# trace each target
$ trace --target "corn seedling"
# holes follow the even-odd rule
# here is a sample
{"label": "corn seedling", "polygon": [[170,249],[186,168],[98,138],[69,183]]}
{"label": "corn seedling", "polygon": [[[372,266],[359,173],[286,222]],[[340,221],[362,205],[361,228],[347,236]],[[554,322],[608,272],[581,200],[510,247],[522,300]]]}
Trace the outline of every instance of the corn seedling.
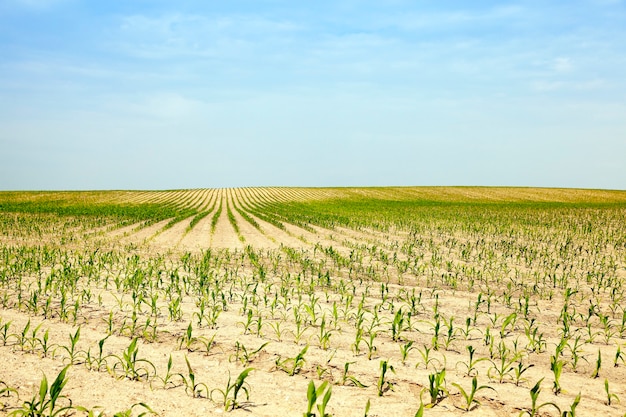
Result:
{"label": "corn seedling", "polygon": [[325,314],[321,320],[319,328],[319,333],[317,337],[319,342],[319,347],[324,350],[329,349],[330,345],[330,338],[332,334],[332,330],[327,330],[326,325]]}
{"label": "corn seedling", "polygon": [[388,371],[395,373],[395,371],[392,365],[388,364],[388,361],[382,360],[380,363],[380,374],[378,379],[377,386],[378,396],[383,396],[384,392],[389,390],[393,390],[394,384],[386,379],[386,375]]}
{"label": "corn seedling", "polygon": [[310,345],[306,345],[295,357],[283,359],[277,358],[275,363],[277,368],[282,370],[290,376],[292,376],[300,372],[306,361],[304,357]]}
{"label": "corn seedling", "polygon": [[279,321],[275,322],[270,322],[270,326],[274,332],[276,339],[278,342],[282,342],[283,338],[284,330],[281,326],[283,322],[282,321]]}
{"label": "corn seedling", "polygon": [[553,402],[547,402],[538,404],[538,398],[541,391],[541,382],[543,381],[543,377],[530,389],[531,404],[530,408],[525,409],[521,411],[519,415],[520,417],[526,415],[530,417],[535,417],[539,416],[540,410],[546,407],[551,406],[557,410],[560,414],[561,411],[557,404]]}
{"label": "corn seedling", "polygon": [[121,356],[113,355],[112,357],[116,359],[117,361],[112,368],[113,373],[117,373],[118,369],[120,370],[122,376],[131,380],[149,379],[156,374],[156,368],[149,360],[137,358],[139,349],[137,343],[138,339],[134,338]]}
{"label": "corn seedling", "polygon": [[193,352],[193,346],[198,340],[198,338],[193,336],[192,322],[190,322],[185,332],[179,338],[179,349],[185,348],[189,352]]}
{"label": "corn seedling", "polygon": [[265,342],[258,348],[254,350],[249,350],[241,343],[237,341],[235,344],[235,353],[229,357],[229,360],[238,360],[245,366],[251,363],[270,342]]}
{"label": "corn seedling", "polygon": [[607,397],[607,406],[611,406],[613,400],[617,401],[618,403],[620,402],[619,398],[615,393],[611,393],[609,387],[609,383],[608,379],[605,378],[604,385],[605,392]]}
{"label": "corn seedling", "polygon": [[184,379],[182,375],[178,374],[173,374],[172,369],[173,363],[171,353],[168,359],[165,376],[161,377],[160,378],[157,374],[156,378],[161,382],[164,389],[175,388],[180,385],[174,384],[174,376],[178,376]]}
{"label": "corn seedling", "polygon": [[[86,352],[77,349],[77,344],[80,337],[80,327],[78,327],[75,333],[70,335],[70,342],[69,346],[62,345],[58,348],[64,350],[68,354],[68,358],[71,364],[76,364],[84,362],[86,356]],[[56,349],[55,354],[56,356]]]}
{"label": "corn seedling", "polygon": [[185,391],[187,394],[191,394],[192,398],[209,398],[209,391],[208,386],[204,383],[200,382],[196,382],[195,373],[189,361],[187,356],[185,354],[185,358],[187,369],[187,376],[180,374],[182,381],[185,386]]}
{"label": "corn seedling", "polygon": [[580,335],[574,339],[572,343],[567,343],[566,347],[568,348],[571,358],[570,363],[574,371],[576,371],[580,358],[587,362],[589,361],[582,355],[583,351],[581,344],[580,344],[582,339]]}
{"label": "corn seedling", "polygon": [[445,368],[440,371],[429,375],[429,386],[423,389],[420,395],[420,400],[422,395],[426,390],[430,397],[430,402],[428,405],[429,409],[433,407],[441,401],[448,396],[448,392],[445,386]]}
{"label": "corn seedling", "polygon": [[553,385],[553,391],[556,396],[563,390],[560,384],[560,379],[564,363],[562,360],[558,360],[556,356],[551,356],[551,362],[550,366],[553,373],[554,378]]}
{"label": "corn seedling", "polygon": [[[431,356],[432,349],[434,348],[424,345],[422,349],[417,348],[422,360],[421,362],[424,364],[424,369],[428,369],[431,364],[433,364],[433,369],[442,368],[446,365],[436,358]],[[416,365],[416,368],[419,367],[420,363],[419,361]],[[445,360],[445,355],[444,358]]]}
{"label": "corn seedling", "polygon": [[362,388],[368,387],[367,386],[360,382],[355,376],[348,374],[348,370],[350,365],[356,363],[354,362],[346,362],[344,365],[343,373],[342,374],[341,381],[340,385],[346,385],[350,383],[357,387]]}
{"label": "corn seedling", "polygon": [[450,317],[448,321],[446,323],[446,332],[444,336],[443,337],[443,345],[445,350],[449,350],[451,345],[454,340],[456,340],[457,336],[458,329],[453,327],[453,323],[454,317]]}
{"label": "corn seedling", "polygon": [[19,346],[22,351],[26,350],[29,341],[28,332],[30,328],[31,324],[31,320],[29,319],[26,324],[25,326],[20,333],[16,333],[12,335],[16,340],[16,344]]}
{"label": "corn seedling", "polygon": [[466,349],[469,355],[468,362],[461,361],[457,362],[456,367],[460,365],[465,367],[467,376],[475,376],[477,373],[476,366],[479,362],[488,360],[488,358],[480,358],[474,359],[475,352],[475,348],[471,345],[467,345]]}
{"label": "corn seedling", "polygon": [[614,359],[614,367],[618,367],[618,362],[621,361],[623,362],[621,363],[626,363],[626,358],[622,351],[621,350],[621,346],[618,345]]}
{"label": "corn seedling", "polygon": [[500,335],[501,339],[503,339],[514,330],[515,324],[517,319],[517,315],[516,313],[512,313],[504,319],[500,329]]}
{"label": "corn seedling", "polygon": [[465,323],[465,327],[461,327],[460,326],[459,331],[465,340],[472,340],[472,332],[481,333],[481,331],[472,325],[472,319],[471,317],[467,317]]}
{"label": "corn seedling", "polygon": [[412,341],[408,341],[407,343],[400,345],[400,349],[402,361],[402,364],[405,365],[408,357],[409,352],[416,348],[413,346],[414,342]]}
{"label": "corn seedling", "polygon": [[529,369],[535,365],[533,364],[524,365],[523,360],[520,358],[517,364],[518,365],[511,368],[513,369],[514,381],[515,385],[519,387],[520,383],[524,382],[528,379],[524,378],[523,379],[523,374]]}
{"label": "corn seedling", "polygon": [[[14,388],[11,387],[3,381],[0,381],[0,398],[6,398],[12,396],[10,395],[15,395],[19,400],[19,395],[18,391]],[[0,402],[0,411],[4,410],[6,406],[4,403]]]}
{"label": "corn seedling", "polygon": [[12,335],[8,333],[10,327],[12,322],[8,321],[9,322],[4,322],[0,327],[0,342],[1,340],[3,346],[6,346],[8,342],[9,337],[13,336]]}
{"label": "corn seedling", "polygon": [[95,371],[108,371],[109,369],[107,360],[113,355],[105,355],[103,351],[103,347],[105,342],[109,336],[106,337],[98,341],[98,351],[97,356],[91,356],[91,349],[88,350],[85,356],[85,363],[88,369]]}
{"label": "corn seedling", "polygon": [[[135,415],[135,411],[134,411],[136,407],[141,407],[144,409],[135,416],[139,417],[143,417],[149,414],[154,415],[159,415],[149,407],[146,403],[141,402],[134,404],[128,409],[114,413],[114,417],[131,417]],[[80,411],[87,412],[89,417],[96,416],[91,410],[87,410],[81,407],[77,409]],[[101,413],[96,414],[99,416],[103,415]]]}
{"label": "corn seedling", "polygon": [[248,384],[245,380],[253,369],[254,368],[246,368],[238,376],[234,383],[231,383],[231,379],[230,372],[226,386],[222,389],[216,388],[211,391],[210,398],[214,402],[214,392],[221,396],[219,403],[223,404],[225,410],[233,410],[237,408],[241,408],[245,405],[238,400],[240,392],[245,393],[246,401],[249,401],[249,390],[250,388]]}
{"label": "corn seedling", "polygon": [[599,377],[599,372],[601,367],[602,361],[602,357],[600,349],[598,349],[598,353],[597,357],[594,371],[591,376],[594,379]]}
{"label": "corn seedling", "polygon": [[31,400],[24,403],[21,408],[10,413],[10,416],[41,416],[54,417],[67,414],[73,408],[69,400],[69,405],[57,407],[57,402],[61,399],[66,397],[61,395],[61,392],[68,381],[66,374],[71,365],[67,365],[59,373],[53,383],[49,387],[47,378],[45,373],[41,382],[38,395],[33,396]]}
{"label": "corn seedling", "polygon": [[511,374],[514,369],[513,364],[517,361],[518,357],[517,355],[511,354],[510,349],[506,347],[504,341],[501,341],[498,347],[498,352],[499,360],[495,360],[491,359],[492,367],[489,368],[487,374],[490,379],[497,379],[501,383],[503,383],[504,379]]}
{"label": "corn seedling", "polygon": [[393,341],[399,341],[401,333],[404,329],[404,324],[405,320],[404,313],[400,307],[396,312],[393,320],[391,324],[392,338]]}
{"label": "corn seedling", "polygon": [[576,409],[579,404],[581,400],[581,394],[579,393],[576,397],[571,405],[569,410],[565,410],[561,412],[561,417],[576,417]]}
{"label": "corn seedling", "polygon": [[495,391],[495,389],[486,385],[478,386],[477,379],[476,375],[472,379],[472,385],[470,391],[466,392],[460,385],[456,383],[452,383],[460,392],[465,402],[461,408],[466,411],[470,411],[475,403],[477,406],[481,404],[475,397],[476,393],[481,390],[490,389]]}
{"label": "corn seedling", "polygon": [[377,350],[377,348],[374,343],[374,339],[376,338],[377,334],[375,331],[373,331],[369,333],[369,338],[364,340],[368,350],[368,360],[371,360],[374,354]]}
{"label": "corn seedling", "polygon": [[[307,390],[307,411],[303,413],[303,417],[318,417],[313,411],[315,405],[319,413],[319,417],[331,417],[333,417],[325,411],[332,394],[332,387],[328,385],[327,381],[322,382],[320,386],[316,388],[314,382],[310,380]],[[321,403],[318,403],[318,399],[321,399]]]}
{"label": "corn seedling", "polygon": [[534,319],[531,319],[530,323],[525,327],[525,334],[528,340],[527,350],[531,352],[542,352],[546,347],[547,343],[542,333],[539,332],[539,327],[534,325]]}
{"label": "corn seedling", "polygon": [[217,342],[215,342],[215,339],[218,333],[214,333],[211,337],[206,337],[200,336],[196,338],[196,342],[197,342],[202,345],[205,355],[209,356],[214,347],[217,346]]}

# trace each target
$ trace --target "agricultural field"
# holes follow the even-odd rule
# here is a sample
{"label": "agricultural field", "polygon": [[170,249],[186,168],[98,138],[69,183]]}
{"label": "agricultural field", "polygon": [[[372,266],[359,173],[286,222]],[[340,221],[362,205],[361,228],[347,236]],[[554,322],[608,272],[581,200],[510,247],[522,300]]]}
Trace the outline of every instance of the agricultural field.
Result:
{"label": "agricultural field", "polygon": [[626,191],[514,188],[445,187],[350,188],[267,188],[149,191],[47,192],[0,192],[0,415],[66,415],[255,416],[354,417],[371,416],[624,416],[626,410]]}

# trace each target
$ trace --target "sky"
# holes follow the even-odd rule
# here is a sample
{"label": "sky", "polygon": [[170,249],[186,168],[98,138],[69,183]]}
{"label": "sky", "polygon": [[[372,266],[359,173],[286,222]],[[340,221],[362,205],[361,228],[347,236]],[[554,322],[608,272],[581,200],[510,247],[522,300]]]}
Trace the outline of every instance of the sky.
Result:
{"label": "sky", "polygon": [[305,1],[261,0],[199,1],[131,0],[0,0],[0,190],[168,189],[255,186],[369,186],[448,185],[519,186],[626,189],[626,0],[448,1],[423,0]]}

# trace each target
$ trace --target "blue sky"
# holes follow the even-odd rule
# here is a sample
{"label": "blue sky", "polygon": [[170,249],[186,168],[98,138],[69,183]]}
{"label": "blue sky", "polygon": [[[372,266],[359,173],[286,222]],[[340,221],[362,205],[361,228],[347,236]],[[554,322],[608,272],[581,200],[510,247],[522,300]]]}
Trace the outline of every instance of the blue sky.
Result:
{"label": "blue sky", "polygon": [[618,0],[519,1],[260,1],[0,0],[0,189],[153,189],[250,186],[498,185],[626,189],[626,2]]}

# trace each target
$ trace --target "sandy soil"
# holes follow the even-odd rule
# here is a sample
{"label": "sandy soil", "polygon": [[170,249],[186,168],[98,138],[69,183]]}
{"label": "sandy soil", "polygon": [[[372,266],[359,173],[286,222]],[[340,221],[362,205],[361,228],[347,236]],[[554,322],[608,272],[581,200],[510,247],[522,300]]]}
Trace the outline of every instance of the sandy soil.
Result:
{"label": "sandy soil", "polygon": [[[478,391],[471,416],[517,416],[531,405],[530,390],[537,381],[542,380],[539,404],[553,402],[566,411],[581,393],[577,414],[619,416],[626,414],[626,360],[615,360],[619,348],[626,353],[626,338],[618,333],[621,309],[611,316],[610,328],[617,333],[606,337],[599,315],[592,316],[587,327],[582,323],[593,298],[608,315],[609,294],[592,295],[583,285],[569,304],[579,315],[568,343],[581,342],[577,367],[572,366],[573,352],[566,347],[561,357],[565,363],[558,395],[552,391],[555,379],[549,363],[559,343],[564,291],[555,290],[552,300],[538,299],[530,292],[528,319],[521,317],[522,290],[516,290],[510,304],[477,302],[486,292],[485,286],[455,288],[451,278],[456,272],[465,284],[474,274],[471,268],[486,268],[493,287],[506,288],[506,278],[521,274],[528,280],[547,271],[531,266],[483,261],[475,250],[466,258],[458,246],[444,246],[451,236],[459,242],[476,241],[475,235],[439,236],[429,244],[439,253],[418,247],[411,257],[396,249],[409,238],[399,230],[386,233],[369,230],[329,229],[313,226],[314,233],[286,223],[286,232],[250,214],[262,230],[256,229],[233,208],[249,208],[250,197],[231,190],[214,190],[216,198],[223,200],[222,212],[212,233],[211,220],[219,205],[189,231],[191,217],[164,231],[168,219],[143,229],[133,225],[107,232],[107,244],[120,250],[119,260],[102,267],[90,280],[83,269],[76,273],[82,277],[68,298],[80,306],[75,316],[60,317],[61,300],[52,286],[44,296],[51,296],[51,314],[44,314],[45,300],[39,300],[37,312],[30,310],[26,301],[45,278],[64,269],[59,264],[42,270],[41,276],[20,276],[21,294],[18,298],[18,272],[14,272],[12,284],[0,288],[0,391],[8,386],[18,391],[0,393],[0,414],[5,416],[36,396],[43,374],[51,381],[71,362],[60,405],[71,403],[109,415],[134,407],[133,416],[145,411],[138,403],[146,403],[159,415],[302,416],[307,407],[307,384],[328,381],[333,390],[326,412],[335,417],[364,416],[367,401],[372,405],[367,416],[414,416],[421,403],[429,404],[429,376],[446,368],[444,397],[425,410],[424,416],[466,415],[464,400],[457,385],[468,391],[475,375],[479,384],[491,387]],[[194,272],[180,261],[184,251],[190,251],[196,266],[209,248],[213,251],[205,302],[218,308],[215,323],[198,322],[201,297],[192,290],[170,290],[169,283],[182,282]],[[239,398],[241,407],[227,412],[218,392],[248,367],[254,368],[245,382],[251,396]],[[148,285],[135,292],[116,282],[131,274],[133,255],[140,259],[139,271],[151,271],[163,281],[158,291]],[[124,352],[137,336],[139,366],[147,368],[147,375],[134,378],[123,367]],[[411,294],[419,299],[397,338],[392,335],[392,324],[398,311],[409,312]],[[524,349],[529,340],[528,324],[537,324],[545,343],[537,352]],[[285,368],[308,345],[301,368],[291,376]],[[208,209],[209,190],[196,195],[189,201]],[[404,273],[389,260],[395,253],[400,261],[415,261]],[[381,396],[378,391],[383,360],[394,368],[386,374]],[[163,193],[141,195],[142,201],[165,200],[170,197]],[[73,362],[70,356],[70,338],[80,328]],[[103,339],[104,362],[96,367],[93,360]],[[241,233],[237,235],[227,216],[227,200]],[[186,359],[194,372],[196,390],[184,387],[190,379]],[[555,408],[546,404],[537,415],[558,416]],[[598,353],[603,357],[599,377],[592,377]],[[468,371],[469,345],[475,350],[475,367]],[[28,239],[3,236],[3,241],[24,244]],[[520,364],[528,368],[518,380],[513,369]],[[257,257],[254,261],[245,254],[247,244],[253,247]],[[45,352],[41,344],[45,331],[52,347]],[[624,262],[622,258],[614,276],[624,278]],[[502,330],[513,311],[519,311],[512,325]],[[353,261],[338,265],[333,252]],[[359,317],[365,332],[357,347]],[[616,398],[609,405],[604,380]],[[156,314],[150,314],[150,295],[155,295]],[[292,191],[279,189],[272,192],[285,198]],[[441,265],[434,263],[441,252],[446,255]],[[171,357],[170,383],[164,383]],[[613,248],[607,253],[623,255],[623,249]],[[191,340],[185,338],[189,324],[194,334]],[[309,288],[299,294],[288,292],[300,287]],[[297,316],[304,317],[302,330],[297,326]],[[440,323],[440,334],[434,339],[435,324]],[[324,330],[331,333],[325,346],[323,339]],[[137,296],[147,297],[142,303],[133,304]],[[177,299],[181,311],[171,313]],[[431,233],[418,237],[430,243]],[[572,273],[583,277],[583,266]],[[323,272],[328,272],[329,283],[323,283]],[[553,274],[566,274],[560,266]],[[218,293],[231,298],[221,302]],[[513,359],[501,366],[502,357]],[[346,364],[350,378],[343,378]],[[75,259],[69,268],[80,267]],[[156,320],[155,334],[149,327]]]}

